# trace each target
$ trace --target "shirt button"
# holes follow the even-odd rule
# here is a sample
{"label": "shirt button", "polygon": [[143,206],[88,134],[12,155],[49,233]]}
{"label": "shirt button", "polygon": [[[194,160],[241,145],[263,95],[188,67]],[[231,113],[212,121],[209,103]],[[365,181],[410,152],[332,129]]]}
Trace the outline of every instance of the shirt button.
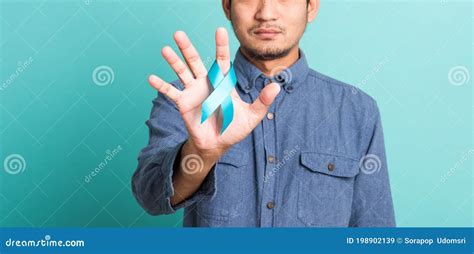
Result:
{"label": "shirt button", "polygon": [[294,87],[290,85],[290,86],[287,87],[288,92],[289,91],[291,91],[295,88]]}
{"label": "shirt button", "polygon": [[273,209],[275,205],[272,201],[271,201],[267,203],[267,208],[269,209]]}
{"label": "shirt button", "polygon": [[267,161],[270,163],[274,163],[275,159],[275,157],[270,155],[267,157]]}
{"label": "shirt button", "polygon": [[270,112],[268,113],[267,114],[267,119],[272,120],[274,118],[274,114]]}
{"label": "shirt button", "polygon": [[333,171],[335,167],[336,166],[332,163],[329,163],[328,165],[328,169],[329,171]]}
{"label": "shirt button", "polygon": [[249,90],[253,87],[251,85],[247,85],[245,88],[248,90]]}
{"label": "shirt button", "polygon": [[278,83],[285,83],[285,77],[282,75],[277,75],[275,78]]}

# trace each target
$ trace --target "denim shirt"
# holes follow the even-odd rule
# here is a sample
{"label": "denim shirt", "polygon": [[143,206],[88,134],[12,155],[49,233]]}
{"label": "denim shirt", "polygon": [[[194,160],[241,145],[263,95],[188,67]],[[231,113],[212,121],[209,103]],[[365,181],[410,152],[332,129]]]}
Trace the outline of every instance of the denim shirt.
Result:
{"label": "denim shirt", "polygon": [[[310,69],[303,52],[295,63],[270,79],[244,57],[238,50],[234,60],[234,66],[238,80],[236,88],[242,100],[251,103],[256,100],[261,89],[271,81],[279,83],[282,88],[266,116],[250,135],[230,148],[218,161],[211,170],[198,190],[186,200],[175,206],[170,205],[170,198],[173,194],[172,176],[182,146],[188,138],[187,130],[175,104],[160,93],[154,101],[150,119],[146,123],[149,128],[149,144],[141,150],[138,159],[138,166],[132,178],[132,191],[139,204],[151,215],[172,214],[184,207],[184,226],[213,227],[388,227],[395,226],[395,222],[380,115],[376,102],[368,95],[356,88]],[[173,81],[174,86],[184,89],[180,81]]]}

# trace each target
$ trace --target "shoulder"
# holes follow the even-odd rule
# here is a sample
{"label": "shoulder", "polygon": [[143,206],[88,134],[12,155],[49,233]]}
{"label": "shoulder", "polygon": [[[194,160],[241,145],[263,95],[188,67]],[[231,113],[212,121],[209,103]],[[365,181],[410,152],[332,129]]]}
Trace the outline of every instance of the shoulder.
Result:
{"label": "shoulder", "polygon": [[366,115],[370,115],[378,112],[377,102],[374,98],[361,89],[357,87],[321,73],[310,68],[308,75],[308,81],[313,89],[314,89],[323,96],[329,97],[333,97],[337,104],[347,109],[350,108]]}

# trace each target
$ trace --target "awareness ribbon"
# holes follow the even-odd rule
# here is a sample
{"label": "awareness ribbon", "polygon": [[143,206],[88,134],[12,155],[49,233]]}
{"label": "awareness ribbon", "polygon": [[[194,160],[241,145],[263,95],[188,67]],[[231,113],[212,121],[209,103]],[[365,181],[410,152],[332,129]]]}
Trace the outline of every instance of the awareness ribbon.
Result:
{"label": "awareness ribbon", "polygon": [[223,121],[220,134],[224,132],[233,120],[234,110],[231,95],[232,89],[235,87],[237,80],[233,66],[232,61],[230,64],[230,68],[228,73],[225,77],[216,60],[208,72],[208,77],[210,82],[214,89],[207,99],[203,102],[202,107],[202,111],[201,124],[206,121],[220,105],[222,110],[223,116]]}

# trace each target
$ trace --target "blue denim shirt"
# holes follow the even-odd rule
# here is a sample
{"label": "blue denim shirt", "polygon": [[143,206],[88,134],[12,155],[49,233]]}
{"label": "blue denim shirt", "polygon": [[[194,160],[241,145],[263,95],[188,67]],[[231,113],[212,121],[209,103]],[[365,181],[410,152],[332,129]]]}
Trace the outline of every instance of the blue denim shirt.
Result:
{"label": "blue denim shirt", "polygon": [[[197,192],[183,202],[173,207],[170,203],[170,198],[173,194],[172,178],[175,162],[179,157],[180,149],[188,137],[186,128],[174,103],[160,93],[154,101],[150,119],[146,123],[149,128],[149,144],[139,153],[137,169],[132,178],[133,194],[141,206],[151,215],[173,214],[179,209],[184,208],[184,226],[215,227],[358,227],[386,227],[395,226],[394,212],[391,195],[380,115],[376,102],[362,91],[310,69],[302,51],[297,62],[271,79],[265,76],[241,54],[238,49],[234,62],[238,82],[236,88],[242,100],[251,103],[257,98],[261,89],[271,81],[280,83],[282,88],[266,116],[247,138],[231,147],[219,160],[207,176]],[[174,86],[184,89],[180,81],[173,81]]]}

